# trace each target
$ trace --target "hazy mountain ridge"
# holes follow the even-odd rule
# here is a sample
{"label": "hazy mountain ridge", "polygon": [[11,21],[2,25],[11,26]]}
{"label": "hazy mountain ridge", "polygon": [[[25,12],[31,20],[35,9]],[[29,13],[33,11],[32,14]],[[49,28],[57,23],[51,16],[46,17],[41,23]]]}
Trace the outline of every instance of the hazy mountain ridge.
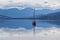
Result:
{"label": "hazy mountain ridge", "polygon": [[16,18],[21,18],[24,17],[22,18],[27,17],[33,16],[33,12],[32,9],[26,8],[28,9],[19,10],[15,8],[11,8],[13,9],[9,9],[1,10],[0,8],[0,15],[3,15]]}
{"label": "hazy mountain ridge", "polygon": [[54,13],[49,14],[45,15],[43,15],[36,18],[40,18],[42,20],[60,20],[60,12],[56,12]]}
{"label": "hazy mountain ridge", "polygon": [[[33,17],[34,19],[33,15],[34,11],[32,8],[26,8],[22,10],[20,10],[16,8],[11,8],[13,9],[0,9],[0,15],[4,15],[9,17],[18,18],[29,18]],[[37,18],[38,17],[40,16],[41,19],[48,19],[43,17],[49,17],[47,16],[49,15],[50,15],[55,12],[58,11],[60,10],[58,9],[54,11],[47,9],[43,9],[41,10],[35,10],[35,14]],[[57,16],[56,12],[54,15],[56,14]],[[37,15],[38,15],[38,16],[37,17]],[[52,16],[51,15],[51,17],[52,17]],[[46,15],[46,16],[45,16],[45,15]]]}

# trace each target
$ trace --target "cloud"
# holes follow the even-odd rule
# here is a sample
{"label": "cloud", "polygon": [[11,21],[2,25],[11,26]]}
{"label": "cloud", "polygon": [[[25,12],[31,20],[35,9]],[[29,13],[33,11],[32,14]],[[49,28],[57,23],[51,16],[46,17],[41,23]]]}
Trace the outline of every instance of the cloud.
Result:
{"label": "cloud", "polygon": [[1,9],[14,8],[23,9],[27,7],[39,9],[44,9],[45,8],[52,9],[56,9],[60,8],[60,0],[0,0],[0,9]]}
{"label": "cloud", "polygon": [[41,28],[37,27],[36,29],[36,33],[34,37],[33,32],[32,30],[34,29],[26,30],[28,29],[22,28],[15,28],[17,29],[9,28],[0,28],[0,40],[60,40],[60,28],[53,27],[51,28]]}

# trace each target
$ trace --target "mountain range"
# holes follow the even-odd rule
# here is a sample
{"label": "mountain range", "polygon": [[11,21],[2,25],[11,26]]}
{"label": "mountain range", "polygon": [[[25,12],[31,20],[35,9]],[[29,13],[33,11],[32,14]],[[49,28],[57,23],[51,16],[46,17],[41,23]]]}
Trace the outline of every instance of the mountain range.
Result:
{"label": "mountain range", "polygon": [[[34,9],[30,8],[27,8],[20,10],[16,8],[11,8],[13,9],[0,9],[0,18],[5,17],[6,19],[6,17],[19,18],[32,18],[33,17],[34,19],[33,15],[34,13]],[[36,18],[38,18],[42,20],[60,20],[60,9],[55,10],[43,9],[41,10],[35,10],[35,14]]]}
{"label": "mountain range", "polygon": [[51,13],[46,15],[42,15],[38,17],[37,15],[37,18],[40,18],[42,20],[60,20],[60,12],[54,12],[56,13]]}

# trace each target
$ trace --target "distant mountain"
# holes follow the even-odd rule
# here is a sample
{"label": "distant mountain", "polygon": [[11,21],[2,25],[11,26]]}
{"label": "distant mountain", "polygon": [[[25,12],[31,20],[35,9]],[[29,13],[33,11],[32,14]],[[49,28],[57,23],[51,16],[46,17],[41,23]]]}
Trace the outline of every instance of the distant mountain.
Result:
{"label": "distant mountain", "polygon": [[14,8],[10,9],[0,9],[0,15],[3,15],[16,18],[25,18],[33,16],[33,9],[29,8],[28,8],[21,10]]}
{"label": "distant mountain", "polygon": [[[2,15],[15,18],[29,18],[33,17],[34,19],[33,15],[34,11],[32,8],[27,8],[20,10],[16,8],[13,8],[9,9],[0,9],[0,15]],[[42,15],[45,15],[53,13],[60,10],[60,9],[55,10],[45,9],[41,9],[39,10],[35,10],[35,15],[37,15],[41,16],[39,17],[42,18]],[[38,16],[36,16],[36,17],[37,17]]]}
{"label": "distant mountain", "polygon": [[42,15],[36,18],[40,18],[42,20],[60,20],[60,12],[54,12],[56,13],[51,13],[46,15]]}
{"label": "distant mountain", "polygon": [[1,15],[0,14],[0,19],[3,18],[10,18],[12,17]]}

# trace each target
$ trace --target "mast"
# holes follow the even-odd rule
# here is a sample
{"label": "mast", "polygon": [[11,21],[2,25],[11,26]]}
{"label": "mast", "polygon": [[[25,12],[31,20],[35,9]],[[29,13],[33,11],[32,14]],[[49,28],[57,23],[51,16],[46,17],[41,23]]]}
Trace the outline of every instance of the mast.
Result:
{"label": "mast", "polygon": [[35,29],[36,25],[35,14],[35,7],[34,10],[33,14],[34,20],[32,24],[33,26],[33,33],[35,36]]}

